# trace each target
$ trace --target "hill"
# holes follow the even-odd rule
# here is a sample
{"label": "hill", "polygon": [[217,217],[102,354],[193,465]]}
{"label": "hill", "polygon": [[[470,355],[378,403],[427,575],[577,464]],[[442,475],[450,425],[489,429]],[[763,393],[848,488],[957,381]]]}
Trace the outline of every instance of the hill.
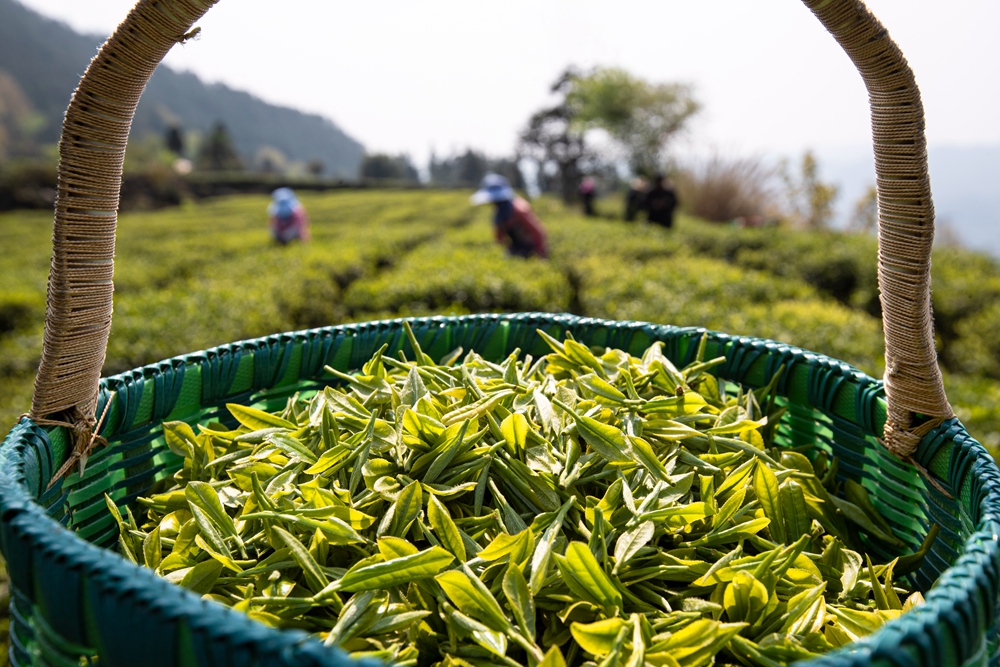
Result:
{"label": "hill", "polygon": [[[132,137],[137,139],[151,133],[162,134],[170,122],[178,122],[184,129],[207,133],[216,121],[225,122],[239,152],[249,160],[263,147],[276,148],[288,158],[297,161],[321,160],[329,175],[354,178],[357,174],[364,148],[327,118],[267,103],[247,93],[219,84],[207,84],[191,73],[176,71],[162,65],[152,77],[136,112]],[[13,0],[0,0],[0,79],[12,79],[32,107],[32,132],[36,143],[58,142],[62,118],[76,84],[104,38],[99,36],[79,34],[64,24],[44,17]],[[0,125],[4,122],[0,110]]]}

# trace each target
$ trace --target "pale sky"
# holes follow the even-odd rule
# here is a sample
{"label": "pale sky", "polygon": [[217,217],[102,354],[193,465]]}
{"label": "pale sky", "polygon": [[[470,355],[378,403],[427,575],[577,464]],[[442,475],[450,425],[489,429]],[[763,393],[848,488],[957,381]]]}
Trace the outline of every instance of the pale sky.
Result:
{"label": "pale sky", "polygon": [[[202,37],[169,53],[166,62],[177,69],[190,69],[209,82],[220,81],[273,102],[326,115],[373,151],[407,152],[422,164],[433,147],[441,155],[470,145],[496,155],[512,153],[519,132],[532,112],[549,101],[547,88],[566,65],[615,65],[655,82],[690,82],[705,109],[686,139],[685,151],[703,152],[712,148],[768,155],[794,155],[809,147],[829,154],[869,145],[870,129],[865,86],[844,53],[802,3],[794,0],[680,0],[595,2],[588,0],[512,0],[508,3],[449,0],[353,2],[322,0],[223,0],[200,22]],[[882,20],[913,66],[926,105],[928,141],[933,145],[1000,144],[1000,53],[995,32],[1000,24],[1000,0],[868,0],[869,7]],[[82,31],[108,33],[126,15],[132,0],[19,0]]]}

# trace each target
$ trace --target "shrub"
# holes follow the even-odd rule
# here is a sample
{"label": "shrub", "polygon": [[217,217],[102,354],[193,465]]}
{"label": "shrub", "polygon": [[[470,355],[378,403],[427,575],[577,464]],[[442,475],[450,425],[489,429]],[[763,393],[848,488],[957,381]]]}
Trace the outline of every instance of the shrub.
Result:
{"label": "shrub", "polygon": [[677,258],[621,267],[595,258],[582,265],[580,301],[586,314],[599,317],[642,320],[686,326],[702,326],[728,333],[769,338],[796,345],[842,359],[873,373],[879,365],[882,351],[881,327],[876,319],[821,297],[811,287],[800,281],[776,278],[763,272],[741,270],[716,260],[697,258]]}
{"label": "shrub", "polygon": [[2,392],[0,392],[0,426],[7,431],[15,425],[20,415],[27,411],[30,406],[35,375],[33,368],[30,372],[17,375],[2,376]]}
{"label": "shrub", "polygon": [[[957,324],[956,331],[957,338],[949,350],[949,356],[953,366],[961,372],[1000,379],[1000,302],[994,302],[973,315],[962,320]],[[1000,412],[1000,404],[996,408]]]}
{"label": "shrub", "polygon": [[364,155],[359,171],[360,179],[389,180],[400,183],[409,182],[415,183],[419,181],[419,174],[408,156],[404,155],[393,156],[382,153]]}
{"label": "shrub", "polygon": [[944,380],[948,396],[957,415],[972,435],[989,449],[994,458],[1000,460],[1000,382],[977,376],[945,373]]}
{"label": "shrub", "polygon": [[819,168],[817,160],[811,151],[806,151],[803,156],[800,168],[801,175],[797,177],[789,173],[787,162],[782,164],[780,171],[785,187],[786,200],[791,210],[791,220],[794,225],[814,230],[827,228],[833,217],[833,205],[838,195],[838,186],[822,182],[819,178]]}
{"label": "shrub", "polygon": [[789,300],[767,305],[754,305],[742,313],[746,334],[788,343],[846,361],[875,377],[881,377],[884,367],[884,340],[880,321],[864,313],[849,309],[837,303],[824,300],[811,300],[807,301]]}
{"label": "shrub", "polygon": [[680,204],[687,213],[714,222],[728,222],[738,217],[773,214],[776,196],[774,184],[775,170],[767,166],[758,158],[743,158],[729,159],[716,154],[700,163],[681,170],[675,177]]}
{"label": "shrub", "polygon": [[56,164],[54,160],[19,158],[0,163],[0,210],[8,210],[17,208],[46,209],[51,213],[56,191]]}
{"label": "shrub", "polygon": [[44,317],[45,309],[44,294],[24,290],[12,291],[0,291],[0,335],[11,332],[25,329]]}
{"label": "shrub", "polygon": [[[421,247],[403,259],[399,264],[371,279],[354,283],[344,292],[344,304],[349,315],[355,317],[367,312],[394,312],[416,315],[452,308],[473,312],[564,311],[568,309],[571,291],[564,277],[550,264],[542,260],[507,257],[498,246],[470,247],[444,241],[436,241]],[[487,229],[481,229],[483,235],[490,233]]]}
{"label": "shrub", "polygon": [[192,280],[168,290],[149,290],[132,293],[116,298],[114,320],[105,363],[105,373],[115,373],[168,357],[246,338],[251,338],[289,329],[291,324],[283,317],[270,291],[249,289],[245,282],[238,280]]}
{"label": "shrub", "polygon": [[811,234],[789,231],[759,247],[748,246],[737,249],[732,261],[737,266],[766,271],[776,275],[797,278],[846,305],[854,306],[876,316],[880,315],[878,300],[875,244],[866,239],[841,234],[820,232]]}
{"label": "shrub", "polygon": [[961,335],[961,330],[969,328],[962,324],[966,319],[975,317],[987,307],[1000,301],[1000,263],[987,256],[953,248],[942,248],[934,251],[932,270],[935,326],[942,343],[942,363],[959,371],[968,364],[963,358],[962,345],[955,346]]}
{"label": "shrub", "polygon": [[550,233],[551,256],[553,261],[566,269],[572,269],[575,264],[586,258],[594,256],[613,257],[618,261],[638,260],[643,261],[661,257],[669,257],[685,250],[682,243],[668,231],[656,226],[628,224],[616,221],[590,220],[585,224],[580,224],[580,216],[557,215],[546,215],[544,219]]}

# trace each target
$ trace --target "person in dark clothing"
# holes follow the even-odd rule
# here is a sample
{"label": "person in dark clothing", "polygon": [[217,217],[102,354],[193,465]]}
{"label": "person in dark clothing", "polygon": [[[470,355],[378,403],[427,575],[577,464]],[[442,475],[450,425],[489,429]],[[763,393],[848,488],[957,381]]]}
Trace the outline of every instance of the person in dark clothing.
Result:
{"label": "person in dark clothing", "polygon": [[583,179],[579,189],[581,200],[583,205],[584,215],[590,217],[595,217],[597,214],[594,206],[594,202],[596,195],[596,184],[593,178],[587,177]]}
{"label": "person in dark clothing", "polygon": [[643,194],[646,187],[646,182],[642,177],[637,177],[630,182],[626,197],[626,204],[624,216],[624,220],[628,222],[634,222],[639,211],[643,209]]}
{"label": "person in dark clothing", "polygon": [[674,190],[667,182],[663,174],[657,174],[650,189],[645,193],[643,207],[647,212],[647,219],[649,223],[656,224],[669,228],[673,225],[674,211],[678,203],[678,199]]}

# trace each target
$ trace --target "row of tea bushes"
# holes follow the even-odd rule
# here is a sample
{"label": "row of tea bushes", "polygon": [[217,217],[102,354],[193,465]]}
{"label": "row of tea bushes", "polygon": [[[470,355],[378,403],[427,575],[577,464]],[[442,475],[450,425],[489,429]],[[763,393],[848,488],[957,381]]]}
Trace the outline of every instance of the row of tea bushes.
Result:
{"label": "row of tea bushes", "polygon": [[[157,212],[121,215],[117,265],[115,316],[106,369],[110,373],[213,345],[284,330],[403,315],[530,310],[569,311],[591,316],[696,325],[784,341],[849,361],[871,374],[881,374],[882,343],[874,287],[875,240],[851,235],[780,230],[743,230],[711,226],[681,215],[675,230],[583,217],[548,199],[533,203],[550,231],[551,261],[507,258],[493,240],[488,207],[472,209],[464,192],[342,192],[302,196],[312,218],[313,241],[279,248],[270,241],[265,225],[266,196],[224,198]],[[1000,262],[965,251],[944,248],[934,255],[934,304],[948,386],[957,410],[975,435],[989,444],[1000,447],[1000,351],[995,333],[1000,323]],[[51,218],[41,211],[0,215],[0,230],[19,252],[0,257],[0,419],[9,422],[26,409],[40,349]]]}
{"label": "row of tea bushes", "polygon": [[118,262],[116,268],[116,310],[106,369],[115,372],[184,352],[280,331],[324,325],[343,319],[340,290],[363,277],[372,277],[417,245],[469,220],[469,211],[463,200],[449,194],[401,193],[379,197],[366,192],[349,192],[305,201],[312,220],[313,241],[281,248],[272,243],[265,225],[267,198],[254,196],[221,199],[191,208],[123,217],[119,231]]}
{"label": "row of tea bushes", "polygon": [[370,314],[397,313],[404,315],[422,315],[441,312],[514,312],[537,311],[562,312],[571,310],[571,289],[564,273],[557,264],[535,258],[524,260],[509,258],[493,240],[487,210],[481,209],[470,226],[450,230],[439,238],[415,249],[400,260],[397,265],[370,280],[359,281],[351,285],[344,294],[344,305],[354,319],[370,319]]}
{"label": "row of tea bushes", "polygon": [[[608,252],[639,261],[675,255],[709,257],[742,269],[754,270],[805,283],[849,308],[880,318],[875,259],[878,248],[874,237],[830,231],[813,232],[783,229],[737,229],[725,226],[703,224],[679,214],[677,227],[666,235],[659,228],[604,220],[587,220],[586,230],[579,229],[578,217],[548,202],[541,206],[558,239],[553,245],[561,247],[559,260],[571,264],[586,256]],[[1000,380],[1000,344],[995,333],[1000,311],[1000,261],[958,248],[945,247],[934,250],[932,269],[934,290],[932,297],[942,365],[953,373],[982,375]]]}
{"label": "row of tea bushes", "polygon": [[882,331],[879,322],[865,313],[854,311],[818,293],[803,282],[778,278],[760,271],[745,271],[712,259],[683,257],[655,260],[619,272],[595,256],[581,264],[581,302],[586,312],[614,319],[646,320],[675,323],[773,339],[825,353],[872,372],[880,368],[883,351]]}

